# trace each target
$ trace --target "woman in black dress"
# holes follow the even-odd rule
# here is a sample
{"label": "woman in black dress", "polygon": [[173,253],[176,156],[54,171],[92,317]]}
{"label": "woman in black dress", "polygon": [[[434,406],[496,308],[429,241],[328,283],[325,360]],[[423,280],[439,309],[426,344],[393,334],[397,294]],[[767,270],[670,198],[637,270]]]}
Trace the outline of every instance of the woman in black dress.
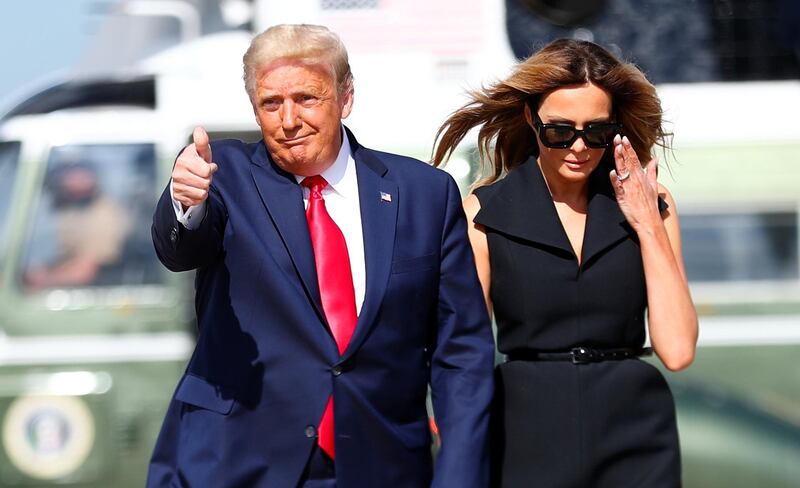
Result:
{"label": "woman in black dress", "polygon": [[657,183],[657,161],[651,158],[654,145],[667,146],[657,92],[636,67],[620,61],[595,43],[558,39],[518,65],[508,78],[472,94],[472,101],[449,117],[440,130],[433,163],[440,165],[471,129],[480,126],[479,146],[483,160],[493,171],[464,202],[471,224],[470,237],[489,310],[496,314],[498,349],[509,359],[498,367],[494,425],[495,485],[505,487],[674,487],[680,485],[680,459],[673,398],[659,370],[638,358],[646,353],[645,309],[651,347],[669,370],[682,370],[693,361],[698,328],[682,262],[680,234],[675,204],[667,189]]}

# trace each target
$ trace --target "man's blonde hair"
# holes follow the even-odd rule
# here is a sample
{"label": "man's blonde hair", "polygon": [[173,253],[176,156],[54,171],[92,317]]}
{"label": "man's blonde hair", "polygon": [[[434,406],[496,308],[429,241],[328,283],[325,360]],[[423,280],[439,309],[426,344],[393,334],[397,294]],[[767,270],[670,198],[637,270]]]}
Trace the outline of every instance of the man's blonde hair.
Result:
{"label": "man's blonde hair", "polygon": [[339,36],[324,26],[305,24],[283,24],[272,26],[254,38],[243,58],[245,87],[251,101],[255,100],[256,79],[259,68],[266,66],[274,61],[282,59],[293,60],[308,64],[320,64],[328,66],[337,88],[337,93],[340,97],[353,90],[353,76],[350,69],[347,51]]}

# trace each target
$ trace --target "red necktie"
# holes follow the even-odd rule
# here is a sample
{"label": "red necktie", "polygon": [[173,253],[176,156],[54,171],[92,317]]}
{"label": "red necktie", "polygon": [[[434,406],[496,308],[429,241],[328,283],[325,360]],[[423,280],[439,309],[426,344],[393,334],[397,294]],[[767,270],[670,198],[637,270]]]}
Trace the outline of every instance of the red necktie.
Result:
{"label": "red necktie", "polygon": [[[322,177],[318,175],[303,179],[301,184],[311,190],[306,214],[312,243],[323,310],[336,343],[340,354],[344,352],[354,332],[357,320],[354,289],[347,246],[342,232],[327,212],[321,190],[329,183]],[[318,444],[333,460],[335,456],[334,441],[333,396],[330,396],[318,429]]]}

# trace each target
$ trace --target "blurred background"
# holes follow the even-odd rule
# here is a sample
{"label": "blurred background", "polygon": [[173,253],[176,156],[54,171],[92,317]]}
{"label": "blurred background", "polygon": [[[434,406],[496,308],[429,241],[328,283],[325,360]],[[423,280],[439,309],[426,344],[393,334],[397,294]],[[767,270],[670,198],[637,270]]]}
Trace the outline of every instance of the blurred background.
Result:
{"label": "blurred background", "polygon": [[[0,272],[0,487],[142,487],[148,459],[167,403],[192,350],[194,339],[192,275],[167,273],[155,260],[148,225],[156,199],[168,181],[174,158],[199,123],[215,138],[260,139],[241,80],[241,58],[253,34],[277,22],[323,23],[341,35],[350,52],[356,87],[354,111],[347,122],[364,145],[429,160],[435,130],[447,115],[465,102],[464,91],[504,76],[513,62],[560,36],[596,41],[639,66],[658,87],[675,145],[661,178],[680,206],[686,265],[702,325],[697,360],[687,372],[666,373],[677,403],[686,487],[796,487],[800,478],[800,127],[800,3],[793,0],[171,0],[28,0],[3,3],[0,20]],[[479,173],[474,137],[464,142],[447,166],[466,192]]]}

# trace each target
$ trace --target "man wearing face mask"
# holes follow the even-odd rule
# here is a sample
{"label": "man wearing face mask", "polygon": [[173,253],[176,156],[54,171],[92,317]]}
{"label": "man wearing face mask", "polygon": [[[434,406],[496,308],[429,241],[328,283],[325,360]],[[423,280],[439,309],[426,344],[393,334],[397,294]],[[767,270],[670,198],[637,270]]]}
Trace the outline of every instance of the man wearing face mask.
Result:
{"label": "man wearing face mask", "polygon": [[89,164],[80,162],[70,162],[56,168],[48,175],[48,188],[51,205],[52,219],[44,221],[44,225],[52,227],[53,236],[52,241],[35,243],[25,274],[26,285],[31,289],[90,286],[95,284],[104,267],[120,261],[125,241],[131,230],[131,223],[126,212],[115,202],[100,190],[96,169]]}

